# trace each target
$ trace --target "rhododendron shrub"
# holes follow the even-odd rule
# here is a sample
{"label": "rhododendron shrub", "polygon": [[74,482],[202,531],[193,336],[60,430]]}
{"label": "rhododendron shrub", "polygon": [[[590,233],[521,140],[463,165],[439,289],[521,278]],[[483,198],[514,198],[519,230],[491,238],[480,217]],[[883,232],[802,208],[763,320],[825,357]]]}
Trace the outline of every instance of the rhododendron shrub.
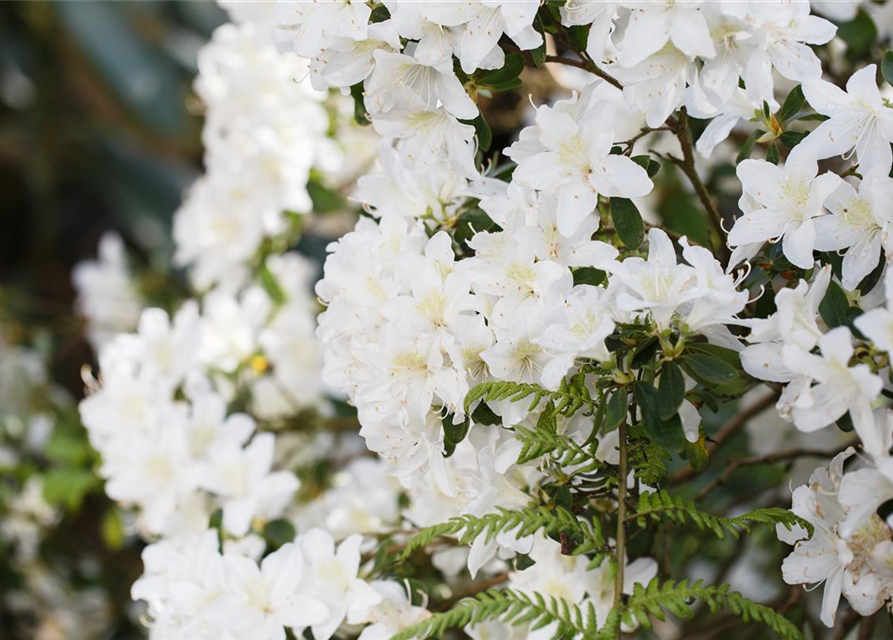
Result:
{"label": "rhododendron shrub", "polygon": [[[893,346],[889,228],[893,209],[893,87],[890,7],[878,2],[513,0],[385,2],[283,0],[277,3],[230,3],[234,24],[220,28],[200,58],[197,92],[206,106],[206,174],[190,189],[175,221],[176,261],[187,269],[195,292],[173,315],[148,307],[134,333],[102,338],[99,372],[80,408],[111,497],[135,509],[147,546],[133,598],[147,602],[151,638],[469,638],[772,637],[887,637],[893,586],[893,432],[889,351]],[[303,228],[326,227],[326,204],[359,212],[354,228],[328,246],[322,278],[309,296],[313,269],[293,248]],[[85,291],[122,262],[108,246],[102,264],[80,272]],[[112,318],[95,292],[83,300],[99,319]]]}

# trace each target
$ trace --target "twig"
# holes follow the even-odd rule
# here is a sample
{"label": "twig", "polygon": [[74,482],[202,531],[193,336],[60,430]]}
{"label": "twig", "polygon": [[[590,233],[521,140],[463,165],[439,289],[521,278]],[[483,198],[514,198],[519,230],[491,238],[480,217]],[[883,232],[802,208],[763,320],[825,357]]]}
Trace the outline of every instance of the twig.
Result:
{"label": "twig", "polygon": [[795,460],[799,458],[810,457],[829,459],[840,453],[840,449],[829,451],[800,448],[761,456],[754,456],[732,460],[719,476],[696,493],[693,500],[697,502],[719,486],[727,482],[733,473],[741,467]]}
{"label": "twig", "polygon": [[676,135],[680,143],[683,154],[682,160],[673,156],[667,156],[688,178],[707,213],[718,239],[717,249],[724,261],[728,261],[731,255],[725,240],[725,232],[722,225],[722,217],[713,198],[710,194],[697,172],[693,151],[693,143],[688,124],[687,110],[683,107],[677,120],[672,118],[667,122]]}
{"label": "twig", "polygon": [[861,618],[861,616],[853,610],[851,609],[846,612],[843,618],[838,624],[836,633],[832,638],[832,640],[844,640],[858,623]]}
{"label": "twig", "polygon": [[861,623],[857,640],[871,640],[877,619],[877,615],[873,615],[866,618]]}

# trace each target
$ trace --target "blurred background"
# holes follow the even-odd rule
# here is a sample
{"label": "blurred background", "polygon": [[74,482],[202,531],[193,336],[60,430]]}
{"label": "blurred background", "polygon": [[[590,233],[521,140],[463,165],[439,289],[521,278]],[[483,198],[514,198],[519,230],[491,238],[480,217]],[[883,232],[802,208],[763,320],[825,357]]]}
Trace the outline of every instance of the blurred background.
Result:
{"label": "blurred background", "polygon": [[[201,171],[201,109],[191,90],[197,51],[226,16],[213,2],[4,2],[0,4],[0,420],[0,637],[5,639],[140,638],[139,614],[130,602],[129,586],[141,571],[138,547],[126,540],[127,524],[103,495],[97,479],[88,472],[90,451],[78,423],[75,402],[82,395],[81,366],[95,359],[73,307],[72,267],[81,260],[95,259],[101,235],[112,229],[122,236],[131,258],[162,278],[171,267],[171,219],[185,189]],[[22,543],[36,525],[56,525],[34,550],[23,554]],[[37,418],[50,421],[52,433],[26,453],[27,441],[36,432]],[[42,477],[49,510],[37,496],[28,501],[28,477]]]}
{"label": "blurred background", "polygon": [[78,389],[80,365],[91,358],[70,310],[74,293],[70,275],[74,263],[96,256],[98,240],[104,231],[115,229],[138,259],[164,270],[172,253],[170,222],[184,190],[201,171],[200,106],[191,91],[198,48],[206,42],[214,28],[226,20],[223,11],[213,2],[3,2],[0,6],[0,277],[3,311],[13,307],[17,318],[29,317],[36,322],[53,322],[69,340],[57,348],[56,377]]}

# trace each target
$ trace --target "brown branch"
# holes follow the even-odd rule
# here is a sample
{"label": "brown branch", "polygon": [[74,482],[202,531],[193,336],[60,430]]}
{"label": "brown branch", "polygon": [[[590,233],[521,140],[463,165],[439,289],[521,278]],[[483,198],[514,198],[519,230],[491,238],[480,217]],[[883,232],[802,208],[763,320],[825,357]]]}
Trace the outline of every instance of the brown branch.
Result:
{"label": "brown branch", "polygon": [[877,619],[877,615],[873,615],[866,618],[861,623],[857,640],[871,640]]}
{"label": "brown branch", "polygon": [[688,178],[707,213],[718,239],[717,250],[725,262],[732,256],[725,241],[725,233],[722,223],[722,217],[715,202],[697,172],[693,150],[693,142],[688,124],[687,110],[682,107],[678,119],[671,118],[667,121],[679,140],[683,155],[682,159],[671,156],[667,156]]}
{"label": "brown branch", "polygon": [[861,618],[861,616],[853,610],[849,609],[845,614],[837,627],[837,630],[831,640],[844,640],[858,623]]}
{"label": "brown branch", "polygon": [[829,451],[800,448],[761,456],[753,456],[730,461],[728,465],[718,477],[698,491],[693,500],[699,501],[716,488],[726,483],[734,472],[740,468],[753,465],[766,464],[795,460],[799,458],[811,457],[829,459],[840,453],[840,449]]}
{"label": "brown branch", "polygon": [[[774,405],[780,394],[776,390],[738,413],[721,427],[708,445],[708,452],[711,454],[727,440],[743,428],[752,419]],[[687,481],[699,473],[690,467],[688,467],[670,476],[669,481],[672,486]]]}

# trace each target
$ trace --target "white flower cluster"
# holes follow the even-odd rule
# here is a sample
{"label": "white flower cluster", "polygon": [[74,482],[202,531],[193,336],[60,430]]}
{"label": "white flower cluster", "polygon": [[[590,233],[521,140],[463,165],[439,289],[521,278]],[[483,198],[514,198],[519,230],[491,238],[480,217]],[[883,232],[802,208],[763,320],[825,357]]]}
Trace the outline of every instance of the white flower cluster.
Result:
{"label": "white flower cluster", "polygon": [[[144,552],[146,570],[133,595],[148,602],[155,637],[286,637],[286,628],[323,640],[352,625],[363,640],[385,638],[429,615],[398,582],[367,580],[374,548],[363,534],[402,538],[406,521],[415,527],[527,508],[548,493],[557,466],[572,493],[585,481],[553,457],[524,457],[522,437],[550,420],[555,435],[582,447],[598,437],[596,464],[628,468],[619,428],[595,434],[592,414],[551,412],[540,399],[577,383],[596,390],[600,402],[620,398],[619,424],[656,422],[641,389],[672,389],[680,440],[675,451],[704,444],[699,398],[710,397],[694,370],[680,366],[693,347],[738,357],[749,376],[782,386],[778,411],[805,432],[850,419],[867,457],[864,469],[843,471],[848,452],[794,493],[794,512],[817,530],[779,530],[796,547],[782,569],[788,583],[826,583],[822,621],[831,626],[842,593],[859,613],[873,613],[893,597],[891,530],[877,512],[893,495],[891,414],[879,398],[889,390],[892,313],[886,306],[893,280],[860,299],[857,290],[889,251],[893,122],[871,64],[853,75],[845,92],[822,80],[822,63],[812,47],[832,40],[836,28],[802,1],[567,1],[553,17],[552,30],[589,25],[579,64],[602,75],[569,97],[540,107],[505,153],[516,165],[512,175],[479,164],[485,123],[476,101],[503,66],[549,58],[539,0],[444,2],[319,0],[279,2],[277,40],[298,57],[261,45],[266,27],[251,22],[221,28],[201,60],[197,90],[207,105],[207,175],[194,187],[176,222],[177,254],[205,295],[170,318],[160,310],[144,311],[137,335],[119,336],[101,352],[102,381],[80,407],[112,498],[138,508],[144,533],[162,538]],[[330,251],[317,293],[326,307],[316,331],[325,348],[322,380],[356,406],[365,446],[380,458],[333,462],[339,470],[320,496],[298,501],[297,458],[355,457],[361,449],[285,452],[267,426],[293,417],[320,397],[319,356],[312,342],[306,266],[294,254],[257,256],[265,239],[288,232],[289,214],[308,211],[307,179],[335,157],[321,95],[294,81],[304,74],[319,92],[336,88],[360,101],[381,141],[378,171],[359,178],[354,196],[368,213]],[[670,130],[684,147],[689,114],[709,121],[696,149],[708,156],[744,118],[769,124],[778,138],[776,76],[798,84],[823,121],[782,159],[744,160],[738,166],[742,212],[727,237],[735,252],[725,266],[708,250],[654,226],[647,231],[647,255],[638,251],[646,230],[632,200],[654,194],[650,157],[633,155],[639,141],[656,130]],[[549,595],[592,612],[602,627],[617,603],[658,573],[648,557],[628,562],[621,534],[603,544],[618,557],[596,569],[552,539],[519,527],[434,552],[433,565],[446,577],[484,572],[518,593]],[[800,281],[774,294],[775,313],[755,320],[746,309],[757,286],[739,263],[771,250]],[[534,405],[502,399],[466,406],[468,391],[481,382],[539,387]],[[646,498],[653,490],[627,469],[598,497],[617,512],[623,532],[628,487]],[[549,638],[560,629],[535,623],[515,630],[493,621],[468,627],[471,637]],[[268,555],[262,527],[284,517],[299,534]],[[710,196],[698,179],[689,137],[682,159],[673,157],[709,209]],[[624,344],[643,338],[658,355],[641,370]],[[821,320],[818,307],[831,293],[845,300],[835,323]],[[844,252],[837,284],[829,266],[816,269],[816,252]],[[813,3],[832,18],[850,17],[859,3]],[[220,533],[209,529],[210,515],[221,509]],[[739,376],[733,365],[721,363],[724,380]],[[852,301],[872,310],[849,318]]]}
{"label": "white flower cluster", "polygon": [[[535,121],[505,153],[518,164],[508,185],[480,175],[471,121],[478,112],[461,84],[475,71],[499,68],[506,58],[499,41],[505,34],[521,52],[535,50],[543,41],[532,28],[537,2],[385,2],[375,9],[365,2],[280,3],[284,40],[298,55],[309,59],[315,86],[348,89],[362,82],[365,107],[376,130],[383,136],[382,175],[363,178],[357,196],[380,221],[361,220],[354,231],[333,245],[318,293],[327,305],[318,334],[326,345],[325,380],[348,395],[357,408],[367,446],[388,461],[412,498],[409,517],[422,526],[459,514],[481,515],[500,507],[522,506],[542,479],[537,469],[515,464],[519,445],[508,432],[477,429],[461,402],[472,385],[485,381],[535,383],[554,389],[583,363],[616,366],[605,340],[619,324],[648,324],[665,335],[698,336],[741,353],[746,370],[756,378],[787,384],[778,406],[801,430],[821,429],[848,414],[876,466],[868,492],[879,499],[859,508],[846,488],[870,471],[843,475],[839,518],[795,496],[795,512],[831,533],[801,543],[791,558],[804,557],[799,576],[793,559],[785,567],[787,581],[816,583],[831,575],[823,620],[832,625],[840,586],[858,611],[874,611],[890,598],[891,581],[884,568],[889,530],[875,513],[891,483],[884,470],[890,447],[887,412],[873,413],[887,378],[867,363],[854,363],[853,334],[844,326],[826,332],[816,313],[830,281],[830,268],[819,270],[813,282],[778,292],[776,313],[766,320],[739,320],[750,296],[741,278],[730,277],[710,251],[679,240],[684,263],[663,230],[649,231],[649,256],[619,259],[615,247],[593,239],[610,199],[645,197],[653,188],[645,167],[630,158],[639,130],[663,127],[678,108],[710,121],[697,147],[706,156],[741,121],[775,106],[776,75],[802,85],[808,104],[827,118],[779,164],[768,160],[746,160],[738,166],[742,213],[728,237],[735,250],[728,271],[776,240],[789,263],[807,271],[815,265],[814,251],[844,251],[841,285],[851,292],[877,266],[883,249],[887,256],[893,113],[878,91],[874,64],[854,74],[844,92],[823,80],[821,62],[811,47],[831,41],[836,26],[810,12],[809,2],[568,2],[560,9],[563,26],[591,25],[586,55],[623,86],[595,80],[578,96],[536,109]],[[473,575],[498,552],[504,557],[529,552],[534,541],[505,535],[474,543],[468,563]],[[466,242],[447,233],[476,200],[500,230],[477,232]],[[875,310],[855,322],[874,349],[891,341],[885,310]],[[489,403],[507,429],[536,420],[524,407],[506,401]],[[858,163],[860,180],[819,172],[818,161],[842,154]],[[687,440],[699,440],[699,412],[686,401],[679,412]],[[444,425],[455,427],[470,419],[472,433],[449,455]],[[831,18],[853,17],[858,3],[814,3]],[[602,284],[573,284],[582,266],[602,272]],[[590,590],[570,577],[565,598],[578,604]],[[824,572],[813,560],[833,553],[842,560]],[[746,343],[728,327],[751,327]]]}
{"label": "white flower cluster", "polygon": [[309,73],[306,62],[277,52],[264,25],[250,21],[220,26],[198,56],[199,75],[194,87],[206,110],[202,139],[205,147],[205,174],[194,183],[174,219],[174,236],[177,246],[176,261],[182,266],[190,266],[193,283],[202,290],[216,283],[244,276],[244,264],[258,252],[264,239],[285,233],[292,223],[290,216],[309,213],[312,204],[306,188],[311,170],[330,171],[341,166],[342,152],[328,135],[330,120],[323,93],[315,91],[302,79]]}
{"label": "white flower cluster", "polygon": [[[346,392],[357,408],[366,445],[385,459],[410,493],[409,519],[423,527],[455,515],[483,516],[499,508],[522,508],[545,476],[536,464],[515,464],[521,445],[508,431],[471,426],[471,435],[446,457],[443,422],[459,424],[467,419],[462,402],[471,385],[487,381],[536,382],[555,389],[581,360],[608,363],[612,357],[604,342],[618,324],[647,320],[660,329],[706,335],[723,345],[736,341],[726,328],[749,300],[708,250],[683,243],[685,263],[679,263],[671,241],[659,228],[649,231],[649,258],[631,257],[618,262],[618,251],[607,243],[591,239],[600,224],[593,214],[596,197],[576,215],[573,204],[562,204],[562,192],[573,194],[572,180],[598,180],[597,171],[562,170],[561,162],[601,162],[605,177],[598,190],[614,195],[645,195],[652,187],[646,171],[627,157],[606,155],[615,141],[610,131],[587,138],[573,121],[592,111],[612,114],[620,93],[605,83],[589,85],[582,95],[538,110],[536,124],[523,131],[512,153],[519,165],[510,184],[487,180],[487,195],[480,205],[503,230],[477,233],[468,243],[475,257],[457,260],[458,247],[445,230],[428,237],[423,221],[410,222],[382,201],[374,211],[381,221],[361,220],[355,230],[333,244],[317,292],[328,308],[320,319],[319,334],[326,346],[325,382]],[[490,540],[479,536],[466,561],[472,576],[495,557],[531,552],[532,538],[501,534]],[[538,415],[517,402],[490,403],[506,427],[535,423]],[[601,616],[611,608],[613,594],[579,587],[569,601],[579,605],[588,592]],[[574,284],[573,268],[594,267],[609,273],[606,285]],[[698,440],[700,416],[694,406],[685,401],[681,412],[687,439]],[[549,161],[558,166],[552,178],[529,186],[526,167],[537,167],[546,174]],[[562,427],[586,439],[586,420],[574,418]],[[616,461],[616,433],[607,437],[600,455]],[[567,161],[567,150],[549,151],[550,141],[571,147],[576,156]],[[557,543],[542,540],[542,553],[558,555]],[[438,559],[449,573],[450,559]],[[586,580],[603,580],[589,573]]]}
{"label": "white flower cluster", "polygon": [[[150,545],[143,551],[144,574],[132,587],[133,598],[147,602],[151,638],[281,638],[310,629],[318,640],[332,637],[342,624],[366,624],[363,640],[388,639],[395,630],[429,616],[398,582],[363,580],[362,535],[397,526],[400,486],[383,472],[383,463],[363,457],[339,463],[338,453],[349,459],[363,451],[346,438],[337,452],[329,433],[288,433],[290,427],[325,419],[331,408],[321,399],[321,351],[314,335],[316,305],[309,292],[314,267],[297,253],[274,248],[255,265],[260,241],[285,229],[286,213],[310,210],[306,187],[311,168],[339,170],[336,140],[326,137],[330,125],[321,95],[302,82],[306,65],[273,49],[263,38],[264,20],[221,27],[201,56],[197,90],[209,108],[204,132],[208,170],[191,191],[177,217],[175,235],[178,252],[203,296],[183,303],[173,317],[157,307],[143,310],[133,333],[120,321],[99,351],[100,379],[87,379],[89,395],[78,407],[91,443],[103,458],[99,471],[109,497],[136,511],[139,533]],[[112,313],[128,277],[122,244],[116,238],[102,241],[102,262],[79,268],[83,307],[98,330]],[[300,499],[301,484],[294,470],[325,463],[341,469]],[[302,532],[292,541],[271,541],[266,525],[275,522],[281,528]]]}
{"label": "white flower cluster", "polygon": [[[813,264],[813,251],[845,251],[842,285],[852,291],[878,264],[882,246],[890,256],[887,228],[892,221],[893,183],[889,176],[893,159],[893,111],[886,104],[877,86],[875,65],[868,65],[849,79],[846,92],[820,78],[811,79],[803,83],[804,95],[816,111],[828,117],[795,148],[781,167],[764,160],[744,160],[736,171],[744,190],[739,205],[744,214],[729,232],[729,243],[736,248],[729,266],[756,255],[767,240],[781,240],[784,257],[800,268],[810,268]],[[832,171],[818,175],[818,160],[842,155],[858,164],[863,179],[846,181]]]}
{"label": "white flower cluster", "polygon": [[[778,312],[763,320],[753,320],[749,344],[742,352],[742,364],[753,377],[785,384],[777,405],[780,414],[804,432],[814,432],[848,416],[866,454],[866,468],[844,473],[844,462],[854,454],[852,447],[835,458],[828,469],[817,469],[807,485],[795,489],[792,511],[815,526],[811,539],[801,527],[789,532],[779,527],[779,538],[798,546],[783,564],[784,579],[791,584],[826,583],[821,621],[833,627],[841,593],[860,615],[871,615],[893,597],[893,547],[891,527],[877,513],[879,507],[893,496],[890,449],[893,445],[893,413],[882,407],[875,409],[881,391],[890,387],[888,377],[872,360],[853,363],[855,352],[853,332],[844,325],[828,330],[818,316],[818,308],[831,282],[831,267],[819,269],[811,285],[801,281],[797,287],[780,291],[776,297]],[[885,307],[877,307],[854,319],[856,328],[869,343],[863,346],[888,353],[893,346],[893,317]],[[889,301],[893,279],[887,275],[884,297]]]}

